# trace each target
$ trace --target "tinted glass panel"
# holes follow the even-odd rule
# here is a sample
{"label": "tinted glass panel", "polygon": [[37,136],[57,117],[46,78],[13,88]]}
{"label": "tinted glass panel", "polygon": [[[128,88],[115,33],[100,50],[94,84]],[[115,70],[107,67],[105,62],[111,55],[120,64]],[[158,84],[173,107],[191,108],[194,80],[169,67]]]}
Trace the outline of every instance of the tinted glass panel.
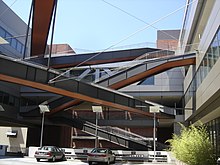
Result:
{"label": "tinted glass panel", "polygon": [[0,27],[0,36],[3,38],[5,38],[6,33],[4,29]]}

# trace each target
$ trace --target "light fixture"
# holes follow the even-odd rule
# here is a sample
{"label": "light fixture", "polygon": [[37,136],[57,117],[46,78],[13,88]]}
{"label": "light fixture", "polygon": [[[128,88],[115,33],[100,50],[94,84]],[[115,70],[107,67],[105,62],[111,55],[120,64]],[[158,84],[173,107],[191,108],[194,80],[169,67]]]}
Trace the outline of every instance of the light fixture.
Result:
{"label": "light fixture", "polygon": [[40,147],[42,147],[43,135],[44,126],[44,122],[45,118],[44,120],[45,112],[50,112],[49,107],[46,105],[41,104],[39,105],[40,111],[41,114],[42,112],[42,116],[41,129],[40,143]]}
{"label": "light fixture", "polygon": [[98,133],[97,129],[98,125],[98,116],[102,111],[102,106],[92,106],[93,113],[94,111],[96,114],[96,123],[95,136],[95,148],[99,147],[98,146]]}

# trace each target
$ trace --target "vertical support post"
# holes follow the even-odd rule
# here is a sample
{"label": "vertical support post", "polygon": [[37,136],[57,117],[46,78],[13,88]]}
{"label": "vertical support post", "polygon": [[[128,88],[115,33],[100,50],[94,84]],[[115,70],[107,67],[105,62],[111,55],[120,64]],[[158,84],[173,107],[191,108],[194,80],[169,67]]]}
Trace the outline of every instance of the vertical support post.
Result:
{"label": "vertical support post", "polygon": [[153,162],[156,162],[156,138],[155,140],[156,136],[156,114],[154,111],[153,115],[154,113],[154,121],[153,128],[154,126],[153,131],[153,136],[154,150],[154,157]]}
{"label": "vertical support post", "polygon": [[42,120],[41,124],[42,122],[41,126],[41,130],[40,143],[40,149],[42,146],[43,138],[44,124],[44,118],[45,112],[42,112]]}
{"label": "vertical support post", "polygon": [[92,108],[93,112],[97,113],[95,115],[95,126],[96,124],[95,133],[95,148],[99,147],[98,146],[98,129],[97,131],[98,123],[98,119],[99,115],[102,111],[102,107],[100,106],[92,106]]}
{"label": "vertical support post", "polygon": [[154,122],[153,120],[153,136],[154,150],[154,157],[153,162],[157,162],[156,159],[156,113],[159,113],[160,112],[160,108],[157,104],[156,106],[150,106],[150,108],[149,112],[152,113],[153,113],[154,117],[153,118]]}
{"label": "vertical support post", "polygon": [[33,0],[32,0],[31,7],[29,15],[28,23],[27,28],[25,42],[23,54],[23,59],[25,59],[27,46],[27,43],[29,35],[29,30],[32,13],[33,7]]}
{"label": "vertical support post", "polygon": [[95,148],[99,147],[98,146],[98,133],[97,129],[98,123],[98,112],[94,112],[96,113],[96,123],[95,136]]}
{"label": "vertical support post", "polygon": [[52,47],[54,34],[55,22],[56,18],[55,20],[56,16],[57,6],[57,0],[55,0],[54,9],[53,18],[53,22],[51,36],[50,49],[48,59],[48,65],[47,63],[48,67],[48,71],[50,68],[50,63],[52,51]]}

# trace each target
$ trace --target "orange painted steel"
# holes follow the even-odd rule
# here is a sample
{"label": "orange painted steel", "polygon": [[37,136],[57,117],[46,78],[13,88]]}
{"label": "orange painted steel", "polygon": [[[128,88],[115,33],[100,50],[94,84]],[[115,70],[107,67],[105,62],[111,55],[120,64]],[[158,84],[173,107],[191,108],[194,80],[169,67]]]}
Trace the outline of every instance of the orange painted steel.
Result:
{"label": "orange painted steel", "polygon": [[[13,83],[30,87],[46,91],[57,94],[72,98],[77,99],[84,101],[91,102],[93,103],[102,105],[115,108],[117,109],[126,111],[134,113],[141,114],[147,116],[152,117],[152,114],[141,110],[126,106],[111,102],[105,101],[91,97],[77,93],[54,87],[50,86],[49,85],[31,81],[18,78],[10,76],[4,75],[5,74],[0,74],[0,81],[3,81]],[[158,118],[170,118],[170,116],[168,115],[158,115]]]}
{"label": "orange painted steel", "polygon": [[31,56],[40,56],[44,55],[47,44],[47,40],[49,32],[50,26],[51,21],[54,8],[55,1],[53,0],[34,0],[33,7],[32,29],[31,44]]}
{"label": "orange painted steel", "polygon": [[118,82],[109,86],[109,88],[114,89],[119,89],[126,86],[141,80],[143,79],[157,74],[163,72],[172,68],[184,66],[191,65],[195,65],[196,63],[196,59],[194,58],[188,58],[190,59],[186,59],[175,61],[173,61],[167,62],[151,69],[147,70],[146,71],[131,77]]}

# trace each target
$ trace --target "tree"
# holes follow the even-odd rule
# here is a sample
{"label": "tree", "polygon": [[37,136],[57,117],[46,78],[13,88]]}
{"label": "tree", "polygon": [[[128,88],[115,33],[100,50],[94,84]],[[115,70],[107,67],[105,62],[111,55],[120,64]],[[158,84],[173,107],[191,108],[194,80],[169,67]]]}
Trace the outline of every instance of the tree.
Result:
{"label": "tree", "polygon": [[213,146],[210,140],[208,132],[206,126],[201,124],[197,127],[193,125],[186,127],[181,124],[182,128],[180,135],[176,135],[176,134],[173,135],[173,139],[166,141],[170,143],[170,150],[174,155],[177,159],[189,165],[210,165],[215,164],[215,159],[213,150]]}

